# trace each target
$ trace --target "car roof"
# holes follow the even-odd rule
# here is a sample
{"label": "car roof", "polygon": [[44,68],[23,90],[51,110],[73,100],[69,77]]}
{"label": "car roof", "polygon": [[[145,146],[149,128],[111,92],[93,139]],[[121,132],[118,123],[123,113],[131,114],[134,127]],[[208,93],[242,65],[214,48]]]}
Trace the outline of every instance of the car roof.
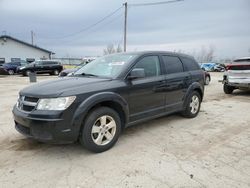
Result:
{"label": "car roof", "polygon": [[194,59],[193,58],[193,57],[189,55],[181,53],[168,51],[138,51],[134,52],[123,52],[118,54],[127,54],[136,55],[140,55],[155,54],[160,54],[175,55],[185,57]]}
{"label": "car roof", "polygon": [[233,60],[236,61],[241,61],[248,60],[249,62],[250,58],[250,57],[243,57]]}
{"label": "car roof", "polygon": [[57,60],[53,60],[47,59],[49,60],[36,60],[38,63],[38,61],[41,62],[45,61],[45,62],[49,61],[50,62],[60,62]]}

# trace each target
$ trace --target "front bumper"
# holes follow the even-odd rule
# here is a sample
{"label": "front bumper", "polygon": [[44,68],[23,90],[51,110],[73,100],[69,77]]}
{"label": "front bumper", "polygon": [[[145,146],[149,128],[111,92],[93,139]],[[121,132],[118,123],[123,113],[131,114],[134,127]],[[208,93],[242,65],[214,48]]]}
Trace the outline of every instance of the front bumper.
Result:
{"label": "front bumper", "polygon": [[73,142],[77,140],[78,134],[75,133],[73,129],[69,122],[70,122],[61,117],[61,114],[55,115],[57,114],[49,115],[46,117],[43,115],[39,117],[38,115],[34,115],[20,111],[15,105],[12,112],[14,117],[15,125],[16,130],[25,136],[40,141],[44,142],[57,143],[68,143]]}

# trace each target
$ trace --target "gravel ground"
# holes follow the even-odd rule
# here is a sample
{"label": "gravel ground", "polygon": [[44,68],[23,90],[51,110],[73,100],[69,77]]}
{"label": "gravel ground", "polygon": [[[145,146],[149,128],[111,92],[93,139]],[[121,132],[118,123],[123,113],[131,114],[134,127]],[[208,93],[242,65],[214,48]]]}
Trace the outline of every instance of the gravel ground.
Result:
{"label": "gravel ground", "polygon": [[[88,188],[93,187],[201,187],[250,187],[250,117],[249,113],[250,105],[250,92],[238,91],[231,95],[225,95],[222,90],[222,84],[217,81],[222,78],[222,73],[212,73],[212,82],[206,88],[204,101],[202,104],[201,111],[197,118],[191,119],[185,119],[177,114],[161,118],[131,127],[125,130],[118,142],[111,150],[100,154],[94,154],[87,151],[78,144],[60,145],[51,145],[39,143],[35,141],[27,139],[18,133],[14,128],[11,110],[16,101],[19,90],[28,85],[28,78],[15,76],[0,77],[0,187],[84,187]],[[52,76],[39,76],[38,81],[57,78]]]}

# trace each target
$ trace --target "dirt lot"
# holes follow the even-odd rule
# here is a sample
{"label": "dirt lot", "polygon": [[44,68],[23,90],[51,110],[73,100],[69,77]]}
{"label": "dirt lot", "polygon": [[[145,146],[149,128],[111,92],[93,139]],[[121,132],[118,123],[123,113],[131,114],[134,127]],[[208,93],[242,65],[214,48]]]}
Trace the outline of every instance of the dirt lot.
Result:
{"label": "dirt lot", "polygon": [[[173,115],[155,120],[126,129],[115,146],[109,151],[99,154],[93,154],[82,148],[79,144],[61,145],[49,145],[26,139],[15,130],[11,110],[16,101],[19,90],[28,85],[28,78],[16,76],[0,77],[0,187],[117,187],[233,187],[250,187],[250,92],[237,91],[232,95],[225,95],[222,90],[222,84],[217,81],[222,78],[222,73],[212,73],[212,83],[206,87],[205,97],[198,117],[194,119],[185,119],[178,115]],[[55,79],[55,77],[39,76],[38,81],[46,79]]]}

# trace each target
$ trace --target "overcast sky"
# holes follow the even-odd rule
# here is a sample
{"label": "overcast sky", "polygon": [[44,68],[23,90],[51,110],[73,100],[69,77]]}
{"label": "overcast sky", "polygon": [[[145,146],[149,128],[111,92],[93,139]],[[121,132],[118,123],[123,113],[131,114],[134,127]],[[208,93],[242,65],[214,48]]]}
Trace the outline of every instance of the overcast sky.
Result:
{"label": "overcast sky", "polygon": [[[137,7],[129,6],[128,15],[128,51],[155,50],[181,50],[188,53],[198,53],[202,46],[207,47],[214,46],[217,58],[232,57],[237,57],[250,55],[250,0],[185,0],[180,2],[162,5]],[[33,30],[35,34],[34,40],[36,45],[51,50],[55,52],[57,57],[77,57],[101,55],[106,45],[112,43],[116,45],[123,42],[123,35],[124,9],[122,8],[103,22],[86,31],[78,33],[81,30],[98,21],[120,7],[125,2],[122,0],[0,0],[0,31],[2,35],[4,30],[9,35],[31,43],[30,31]],[[128,0],[128,4],[137,3],[159,2],[164,0]]]}

